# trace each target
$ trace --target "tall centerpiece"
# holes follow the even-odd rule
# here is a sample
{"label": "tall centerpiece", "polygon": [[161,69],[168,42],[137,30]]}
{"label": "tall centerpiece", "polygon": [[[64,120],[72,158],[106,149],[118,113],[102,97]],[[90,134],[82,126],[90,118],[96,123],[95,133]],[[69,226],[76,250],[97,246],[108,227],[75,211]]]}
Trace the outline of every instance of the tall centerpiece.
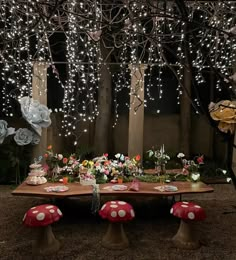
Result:
{"label": "tall centerpiece", "polygon": [[170,158],[165,152],[164,144],[163,144],[160,149],[155,149],[154,147],[148,151],[147,150],[150,159],[151,157],[154,160],[156,173],[159,175],[164,175],[166,172],[166,165]]}

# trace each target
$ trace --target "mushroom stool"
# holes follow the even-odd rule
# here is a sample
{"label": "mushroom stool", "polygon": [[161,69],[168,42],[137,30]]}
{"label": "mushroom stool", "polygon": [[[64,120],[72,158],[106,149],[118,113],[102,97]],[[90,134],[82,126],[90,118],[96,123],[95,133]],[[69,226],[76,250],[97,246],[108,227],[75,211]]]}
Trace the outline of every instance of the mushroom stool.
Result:
{"label": "mushroom stool", "polygon": [[181,248],[188,249],[196,249],[200,247],[200,242],[195,233],[192,225],[194,220],[195,221],[200,221],[205,219],[206,215],[204,209],[198,205],[195,204],[191,202],[176,202],[172,207],[170,211],[170,213],[177,217],[178,217],[182,220],[181,221],[177,234],[173,237],[173,241],[176,246]]}
{"label": "mushroom stool", "polygon": [[129,242],[123,228],[123,223],[127,221],[132,220],[135,216],[135,214],[133,208],[129,203],[122,201],[117,200],[115,201],[111,201],[107,202],[104,204],[99,212],[99,214],[102,218],[107,219],[108,219],[110,223],[109,224],[108,229],[105,235],[102,240],[102,245],[107,248],[112,249],[124,249],[128,247],[129,246]]}
{"label": "mushroom stool", "polygon": [[33,255],[44,255],[51,254],[59,250],[60,246],[59,242],[55,237],[52,231],[51,224],[57,221],[62,217],[62,213],[58,207],[54,205],[48,204],[44,204],[42,205],[36,206],[29,209],[24,216],[23,220],[23,224],[30,227],[37,227],[38,229],[38,235],[36,240],[33,245]]}

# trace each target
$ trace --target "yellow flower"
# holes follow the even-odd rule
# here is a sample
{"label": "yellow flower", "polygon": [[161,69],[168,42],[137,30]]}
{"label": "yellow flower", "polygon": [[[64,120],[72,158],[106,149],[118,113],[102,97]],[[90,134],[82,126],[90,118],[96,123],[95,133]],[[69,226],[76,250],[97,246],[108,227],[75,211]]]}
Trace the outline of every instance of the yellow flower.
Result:
{"label": "yellow flower", "polygon": [[93,167],[94,163],[93,161],[89,161],[88,163],[90,167]]}
{"label": "yellow flower", "polygon": [[83,166],[87,166],[88,162],[88,160],[84,160],[82,163]]}

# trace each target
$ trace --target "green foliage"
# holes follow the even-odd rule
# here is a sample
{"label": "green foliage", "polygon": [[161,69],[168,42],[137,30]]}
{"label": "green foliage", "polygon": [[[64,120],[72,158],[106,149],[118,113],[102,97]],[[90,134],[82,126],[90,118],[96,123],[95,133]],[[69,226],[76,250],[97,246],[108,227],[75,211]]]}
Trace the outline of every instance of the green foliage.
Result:
{"label": "green foliage", "polygon": [[0,170],[0,183],[7,184],[14,182],[18,179],[18,181],[22,181],[27,175],[28,166],[29,166],[31,160],[32,150],[32,146],[30,145],[22,146],[18,146],[14,141],[12,137],[9,137],[7,141],[0,145],[0,161],[1,165]]}
{"label": "green foliage", "polygon": [[216,177],[229,177],[229,175],[228,170],[225,174],[224,171],[225,170],[227,170],[227,167],[219,162],[218,162],[211,160],[205,160],[204,166],[203,164],[200,169],[201,175],[203,178],[206,177],[211,177],[209,178]]}
{"label": "green foliage", "polygon": [[78,146],[75,152],[76,158],[80,158],[80,161],[87,160],[92,160],[90,159],[94,158],[94,149],[92,147],[80,145],[79,148]]}

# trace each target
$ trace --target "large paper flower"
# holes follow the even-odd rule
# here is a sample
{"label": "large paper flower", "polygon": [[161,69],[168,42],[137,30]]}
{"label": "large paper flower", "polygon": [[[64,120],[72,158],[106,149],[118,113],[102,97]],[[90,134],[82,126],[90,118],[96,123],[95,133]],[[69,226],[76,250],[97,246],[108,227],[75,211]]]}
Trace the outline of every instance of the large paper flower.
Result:
{"label": "large paper flower", "polygon": [[19,128],[16,132],[14,138],[15,142],[19,145],[22,146],[27,145],[31,143],[33,139],[33,132],[26,128]]}
{"label": "large paper flower", "polygon": [[2,144],[5,138],[9,135],[14,134],[15,130],[14,128],[10,128],[6,127],[8,126],[8,123],[4,120],[0,120],[0,144]]}
{"label": "large paper flower", "polygon": [[40,136],[36,133],[32,133],[33,135],[31,144],[35,145],[39,144],[40,140]]}
{"label": "large paper flower", "polygon": [[44,105],[40,104],[38,101],[33,99],[29,97],[24,97],[19,100],[19,101],[21,105],[21,110],[23,118],[30,124],[37,133],[41,136],[42,127],[46,128],[47,127],[51,125],[50,113],[49,109]]}

